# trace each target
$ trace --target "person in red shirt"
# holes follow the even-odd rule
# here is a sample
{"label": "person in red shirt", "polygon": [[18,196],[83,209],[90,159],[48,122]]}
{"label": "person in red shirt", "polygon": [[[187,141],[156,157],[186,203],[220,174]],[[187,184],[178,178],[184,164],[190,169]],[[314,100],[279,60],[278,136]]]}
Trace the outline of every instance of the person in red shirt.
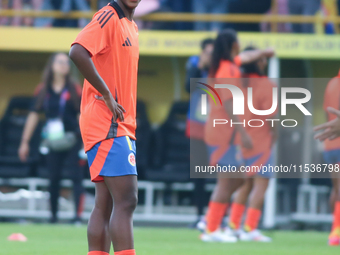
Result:
{"label": "person in red shirt", "polygon": [[[269,180],[272,176],[272,172],[262,171],[261,166],[273,166],[274,163],[273,158],[272,146],[275,142],[277,135],[277,126],[272,127],[271,122],[266,121],[266,119],[275,119],[276,111],[270,115],[265,115],[261,116],[253,114],[246,106],[244,118],[246,122],[256,119],[256,125],[260,125],[259,122],[262,121],[263,125],[259,127],[246,126],[246,130],[252,140],[253,146],[251,149],[242,147],[242,156],[244,160],[245,166],[255,170],[248,173],[248,176],[253,178],[247,178],[244,185],[240,187],[235,196],[231,208],[228,227],[243,241],[253,241],[268,242],[272,239],[263,235],[257,229],[258,224],[261,216],[265,193],[268,186]],[[242,66],[243,74],[243,87],[245,95],[249,88],[252,88],[252,102],[255,109],[260,110],[269,110],[272,106],[272,96],[274,84],[264,75],[268,60],[264,57],[255,62]],[[249,205],[247,210],[244,231],[240,231],[240,225],[248,198],[249,196]],[[254,50],[254,47],[248,47],[245,51]]]}
{"label": "person in red shirt", "polygon": [[[228,119],[234,122],[239,122],[239,117],[233,114],[233,100],[231,92],[226,89],[215,89],[221,98],[223,104],[221,105],[210,102],[211,109],[205,127],[205,141],[208,146],[210,157],[210,165],[230,166],[240,167],[242,163],[241,159],[238,155],[238,148],[236,142],[236,136],[240,135],[241,144],[246,148],[252,149],[252,141],[250,136],[242,125],[235,125],[232,127],[228,125],[221,125],[213,126],[214,119]],[[229,81],[241,88],[240,81],[241,76],[240,65],[250,63],[263,57],[269,57],[273,55],[273,49],[261,50],[256,50],[239,53],[239,46],[236,31],[229,29],[220,32],[215,41],[210,74],[210,77],[217,78],[229,78]],[[243,183],[245,179],[239,178],[231,178],[227,176],[220,176],[217,181],[217,184],[210,199],[208,210],[205,217],[204,232],[201,236],[201,241],[214,242],[233,242],[237,241],[236,237],[229,235],[219,229],[226,211],[232,195]],[[203,226],[200,221],[197,227]]]}
{"label": "person in red shirt", "polygon": [[136,152],[135,143],[136,115],[137,75],[139,55],[138,36],[138,28],[132,19],[134,11],[141,0],[118,0],[111,2],[95,14],[92,20],[79,34],[73,43],[70,52],[71,58],[85,78],[81,104],[80,127],[85,149],[87,153],[90,168],[91,180],[95,182],[96,192],[95,205],[89,221],[88,230],[89,255],[100,255],[109,254],[111,243],[113,244],[115,255],[135,255],[132,228],[132,215],[137,203],[137,176],[135,156]]}
{"label": "person in red shirt", "polygon": [[[337,174],[334,170],[331,174],[332,178],[333,187],[331,197],[331,206],[334,210],[333,211],[333,217],[334,215],[332,230],[329,236],[329,245],[335,246],[340,244],[340,181],[339,170]],[[335,109],[340,110],[340,70],[338,76],[334,78],[328,83],[324,96],[324,109],[327,115],[328,123],[336,123],[337,117]],[[340,160],[340,137],[334,134],[329,137],[331,139],[322,139],[326,137],[324,137],[320,140],[324,140],[324,159],[327,164],[331,164],[339,168]],[[329,126],[324,126],[327,132],[331,133],[332,129],[331,125],[327,125]],[[326,109],[334,109],[329,111]],[[317,130],[320,126],[316,128]]]}

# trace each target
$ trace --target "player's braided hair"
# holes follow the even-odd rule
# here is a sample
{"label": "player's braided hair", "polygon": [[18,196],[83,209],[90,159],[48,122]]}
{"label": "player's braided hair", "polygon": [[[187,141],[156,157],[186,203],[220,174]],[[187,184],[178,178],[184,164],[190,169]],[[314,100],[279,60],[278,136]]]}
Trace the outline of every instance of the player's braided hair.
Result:
{"label": "player's braided hair", "polygon": [[235,30],[231,29],[227,29],[220,32],[217,37],[214,44],[214,50],[212,56],[212,60],[210,74],[211,77],[214,77],[219,67],[221,59],[222,60],[226,60],[233,61],[231,58],[231,50],[233,45],[237,40],[237,34]]}

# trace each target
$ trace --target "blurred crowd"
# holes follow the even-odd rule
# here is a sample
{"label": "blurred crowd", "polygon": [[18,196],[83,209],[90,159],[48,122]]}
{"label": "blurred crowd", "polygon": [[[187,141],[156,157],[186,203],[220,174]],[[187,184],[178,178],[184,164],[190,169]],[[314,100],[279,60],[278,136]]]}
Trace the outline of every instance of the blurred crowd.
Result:
{"label": "blurred crowd", "polygon": [[[193,13],[222,14],[269,14],[274,12],[278,14],[287,15],[314,15],[318,14],[323,16],[338,15],[339,12],[340,0],[259,0],[257,1],[249,0],[152,0],[142,0],[136,11],[135,18],[153,12],[170,12]],[[0,0],[0,9],[30,10],[58,10],[67,13],[71,11],[89,11],[91,7],[99,9],[106,5],[109,0],[96,0],[94,4],[91,0]],[[268,31],[271,26],[267,24],[245,23],[239,23],[227,24],[219,22],[175,22],[171,23],[167,22],[139,22],[140,27],[148,29],[197,30],[220,30],[224,28],[233,28],[239,31]],[[48,18],[0,17],[0,25],[50,27],[48,26],[61,27],[84,27],[88,21],[87,19],[58,19]],[[278,29],[279,32],[313,33],[314,32],[314,24],[279,24]],[[325,29],[326,33],[334,33],[334,26],[331,24],[325,24]]]}

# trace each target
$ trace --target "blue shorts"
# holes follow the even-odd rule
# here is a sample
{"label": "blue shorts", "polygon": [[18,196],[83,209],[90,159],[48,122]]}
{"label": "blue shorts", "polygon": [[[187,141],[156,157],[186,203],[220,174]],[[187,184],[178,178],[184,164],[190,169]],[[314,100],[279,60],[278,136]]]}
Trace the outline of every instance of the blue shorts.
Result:
{"label": "blue shorts", "polygon": [[330,164],[339,164],[340,162],[340,149],[334,149],[336,150],[325,151],[323,152],[323,156],[325,163]]}
{"label": "blue shorts", "polygon": [[115,138],[102,141],[98,143],[87,152],[88,162],[90,170],[91,180],[94,182],[100,182],[104,180],[102,176],[113,177],[131,175],[137,175],[136,164],[136,152],[135,141],[130,139],[128,136],[123,136]]}
{"label": "blue shorts", "polygon": [[[264,152],[262,153],[250,158],[244,159],[245,166],[248,167],[256,166],[258,171],[250,173],[246,173],[251,176],[252,174],[258,176],[265,178],[272,178],[274,173],[271,170],[270,172],[268,167],[270,166],[274,167],[274,159],[272,151],[267,153]],[[262,167],[262,168],[259,167],[263,166]]]}
{"label": "blue shorts", "polygon": [[[240,167],[242,164],[242,158],[240,150],[238,146],[236,145],[230,145],[230,146],[227,151],[223,153],[222,158],[221,156],[217,163],[217,164],[221,166],[226,166],[230,165],[231,166]],[[208,146],[208,149],[210,157],[211,158],[214,153],[216,153],[219,148],[220,147],[214,146]]]}

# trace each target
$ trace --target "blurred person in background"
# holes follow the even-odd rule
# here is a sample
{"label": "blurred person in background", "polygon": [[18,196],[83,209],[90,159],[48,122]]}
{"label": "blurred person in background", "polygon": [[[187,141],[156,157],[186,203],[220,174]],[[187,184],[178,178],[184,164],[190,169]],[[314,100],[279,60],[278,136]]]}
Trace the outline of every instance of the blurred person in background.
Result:
{"label": "blurred person in background", "polygon": [[[196,87],[191,88],[190,83],[190,78],[207,78],[209,72],[211,61],[211,56],[213,51],[214,39],[208,38],[201,42],[201,52],[200,56],[193,56],[188,59],[186,66],[186,80],[185,84],[186,90],[190,95],[190,99],[191,103],[188,114],[186,132],[187,135],[190,139],[192,153],[191,154],[191,166],[200,166],[207,165],[209,161],[207,149],[204,140],[204,128],[206,119],[202,119],[202,115],[200,114],[201,104],[201,96],[204,92]],[[195,188],[193,192],[195,205],[197,209],[197,214],[198,218],[195,226],[202,216],[206,201],[204,186],[205,186],[205,178],[194,178]]]}
{"label": "blurred person in background", "polygon": [[[276,9],[271,8],[267,13],[267,15],[271,15],[275,14],[282,15],[287,15],[289,14],[288,5],[288,0],[276,0],[277,5]],[[278,23],[277,26],[277,31],[286,33],[290,32],[290,24],[286,23]],[[270,32],[272,24],[269,22],[262,22],[260,26],[261,27],[261,31]]]}
{"label": "blurred person in background", "polygon": [[39,114],[44,114],[46,121],[43,133],[44,145],[47,154],[46,163],[49,173],[50,187],[49,185],[51,211],[52,215],[50,222],[55,224],[58,220],[57,216],[60,187],[60,183],[62,176],[62,170],[67,160],[72,163],[72,171],[73,191],[76,213],[74,220],[75,224],[80,221],[80,215],[82,211],[83,189],[82,183],[83,177],[83,173],[80,167],[78,153],[81,148],[81,141],[78,121],[80,106],[81,88],[73,81],[70,71],[70,61],[67,55],[63,53],[55,53],[50,57],[44,71],[43,76],[42,83],[38,85],[35,95],[35,99],[25,125],[18,153],[21,161],[25,162],[28,157],[30,149],[29,144],[30,140],[39,121]]}
{"label": "blurred person in background", "polygon": [[[258,1],[250,0],[228,0],[229,2],[228,9],[229,13],[236,14],[264,14],[268,12],[270,10],[271,6],[272,0],[262,0]],[[237,31],[252,31],[256,32],[260,31],[260,28],[261,24],[255,23],[231,23],[226,26],[233,28]]]}
{"label": "blurred person in background", "polygon": [[[321,3],[320,10],[321,16],[326,17],[334,17],[338,15],[339,14],[338,10],[340,1],[336,0],[322,0]],[[324,32],[327,34],[335,34],[339,31],[339,27],[336,27],[339,25],[337,25],[332,22],[329,22],[324,24]]]}
{"label": "blurred person in background", "polygon": [[[210,98],[210,112],[205,127],[205,141],[208,146],[209,158],[209,162],[211,166],[231,166],[238,168],[242,165],[242,160],[238,152],[238,148],[236,136],[240,136],[240,142],[244,148],[252,149],[253,145],[252,140],[243,125],[217,125],[214,127],[212,123],[217,119],[224,119],[229,120],[235,123],[239,123],[239,117],[233,114],[233,95],[229,89],[216,89],[222,101],[222,105],[216,104]],[[214,44],[211,66],[209,76],[215,78],[229,78],[233,85],[241,88],[240,80],[241,76],[240,65],[247,64],[265,57],[270,57],[274,54],[272,49],[246,51],[241,53],[236,31],[228,29],[220,32]],[[217,183],[211,196],[207,212],[205,216],[205,222],[199,222],[197,227],[205,232],[201,235],[201,240],[207,242],[236,242],[237,238],[229,233],[221,231],[221,225],[229,204],[232,195],[238,188],[244,184],[243,175],[238,174],[238,178],[233,177],[232,173],[222,173],[217,180]]]}
{"label": "blurred person in background", "polygon": [[[321,0],[289,0],[288,4],[289,8],[289,11],[291,15],[310,15],[312,16],[316,14],[320,9]],[[293,25],[292,23],[292,32],[299,33],[314,33],[314,24],[308,23],[298,24],[294,23]]]}
{"label": "blurred person in background", "polygon": [[[259,172],[254,171],[249,173],[248,177],[242,187],[239,188],[234,196],[229,219],[229,230],[242,241],[249,241],[270,242],[271,238],[264,236],[261,232],[257,230],[261,216],[265,195],[272,173],[259,171]],[[246,122],[254,119],[263,121],[263,126],[257,127],[246,126],[246,130],[252,139],[253,147],[250,149],[242,147],[242,156],[246,167],[274,166],[274,161],[272,148],[277,138],[277,126],[272,127],[271,123],[265,120],[275,118],[277,113],[275,112],[270,115],[265,115],[261,116],[251,113],[247,106],[245,112],[244,118]],[[242,65],[243,79],[243,85],[244,93],[247,94],[248,88],[252,88],[252,101],[253,107],[257,110],[266,110],[271,109],[272,105],[273,89],[274,85],[265,75],[267,64],[267,58],[263,57],[262,58],[249,64]],[[243,230],[240,229],[241,222],[248,202],[248,206]],[[255,50],[255,47],[247,47],[245,51]]]}
{"label": "blurred person in background", "polygon": [[[40,9],[43,11],[58,10],[66,13],[77,10],[80,11],[90,11],[90,8],[86,0],[43,0],[43,3]],[[78,20],[76,19],[56,19],[48,17],[41,17],[35,19],[35,26],[40,27],[48,27],[52,26],[57,27],[84,27],[90,20],[82,18]]]}
{"label": "blurred person in background", "polygon": [[[331,172],[333,187],[330,200],[331,207],[333,211],[333,223],[331,232],[329,236],[329,245],[333,246],[340,245],[340,173],[339,169],[340,159],[340,138],[334,133],[327,138],[327,132],[332,133],[332,127],[331,123],[336,123],[339,116],[335,110],[340,110],[340,70],[338,76],[334,78],[328,83],[324,96],[324,110],[325,110],[328,122],[326,125],[322,125],[315,128],[318,130],[324,128],[326,133],[326,134],[321,133],[319,136],[321,140],[324,140],[324,154],[323,154],[325,163],[334,165],[334,169],[337,167],[338,171],[333,171]],[[332,109],[331,111],[327,110],[328,109]]]}
{"label": "blurred person in background", "polygon": [[[43,0],[0,0],[0,9],[4,9],[23,10],[38,10],[40,7]],[[34,19],[30,17],[21,17],[17,16],[12,18],[8,17],[0,17],[0,25],[22,26],[32,26],[33,24]]]}
{"label": "blurred person in background", "polygon": [[[192,10],[194,13],[207,14],[225,14],[229,12],[228,9],[228,5],[230,0],[192,0]],[[223,27],[223,23],[219,22],[206,22],[196,21],[194,25],[194,29],[199,31],[202,30],[206,30],[210,31],[211,30],[218,31],[222,29]]]}

